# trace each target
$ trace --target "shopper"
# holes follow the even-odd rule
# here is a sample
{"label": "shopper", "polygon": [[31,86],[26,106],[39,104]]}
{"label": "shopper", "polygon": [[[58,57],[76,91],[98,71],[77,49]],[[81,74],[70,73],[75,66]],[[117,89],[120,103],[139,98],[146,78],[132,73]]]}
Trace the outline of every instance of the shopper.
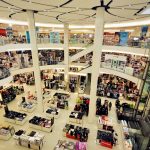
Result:
{"label": "shopper", "polygon": [[111,111],[112,104],[113,103],[109,102],[109,111]]}

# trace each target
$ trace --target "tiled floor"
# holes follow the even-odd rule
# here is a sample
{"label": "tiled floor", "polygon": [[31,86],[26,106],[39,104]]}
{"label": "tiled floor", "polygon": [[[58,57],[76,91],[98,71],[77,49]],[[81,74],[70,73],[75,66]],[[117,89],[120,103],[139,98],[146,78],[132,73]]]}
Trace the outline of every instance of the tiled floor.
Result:
{"label": "tiled floor", "polygon": [[[39,131],[37,132],[42,132],[45,136],[43,149],[41,150],[53,150],[59,139],[65,139],[67,138],[63,137],[62,132],[62,130],[66,123],[69,122],[68,119],[70,113],[73,109],[75,104],[76,97],[79,96],[76,94],[71,94],[71,99],[69,102],[69,110],[61,110],[61,113],[60,118],[56,119],[55,120],[55,124],[54,129],[52,133],[50,133]],[[88,142],[88,150],[105,150],[109,149],[96,144],[97,124],[97,118],[96,116],[93,120],[93,123],[88,123],[88,118],[86,117],[84,117],[83,121],[83,125],[84,127],[88,127],[90,130],[90,132]],[[118,134],[118,144],[112,149],[117,150],[123,150],[123,139],[120,125],[117,123],[115,110],[114,103],[116,101],[108,99],[113,102],[113,106],[112,109],[109,113],[109,117],[110,115],[113,119],[114,128]],[[0,150],[27,150],[28,148],[23,147],[16,145],[14,140],[12,137],[10,140],[6,141],[0,140]],[[35,114],[38,115],[45,117],[46,117],[45,112],[47,108],[46,103],[44,105],[44,112],[41,110],[43,110],[42,107],[36,107],[39,109],[37,109],[32,113],[28,113],[28,119],[35,115]],[[17,105],[17,101],[21,100],[22,95],[18,95],[16,99],[8,105],[10,110],[18,110]],[[28,131],[35,130],[30,128],[29,129],[29,125],[27,121],[23,126],[16,125],[12,124],[15,128],[16,130],[20,129],[24,129]],[[4,122],[3,115],[3,109],[0,109],[0,123],[2,123]],[[30,91],[28,90],[35,91],[35,87],[33,86],[25,86],[25,90]],[[57,91],[52,90],[51,93],[52,94]],[[71,139],[66,139],[68,140],[70,140]],[[101,99],[104,100],[104,98]],[[46,98],[45,102],[47,100]]]}

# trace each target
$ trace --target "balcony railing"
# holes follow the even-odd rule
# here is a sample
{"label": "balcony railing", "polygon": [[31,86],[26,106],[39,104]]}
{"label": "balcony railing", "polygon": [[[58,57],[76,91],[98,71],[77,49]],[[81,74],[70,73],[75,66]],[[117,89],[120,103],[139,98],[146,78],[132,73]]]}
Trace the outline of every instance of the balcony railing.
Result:
{"label": "balcony railing", "polygon": [[[112,44],[109,46],[125,46],[129,47],[144,48],[150,48],[150,42],[148,41],[136,41],[129,39],[126,45],[118,45],[120,44],[112,45]],[[28,43],[29,43],[27,39],[25,37],[21,38],[20,37],[16,38],[12,38],[14,39],[7,37],[0,37],[0,45],[3,46],[1,45],[12,44]],[[76,44],[82,44],[86,46],[84,47],[88,47],[88,46],[93,44],[93,40],[83,39],[85,40],[79,40],[79,39],[74,41],[70,39],[69,42],[71,45]],[[40,44],[46,44],[50,43],[50,38],[46,37],[42,38],[37,38],[37,43]],[[62,40],[61,39],[59,43],[57,41],[54,43],[51,44],[63,44],[65,42]],[[108,45],[108,46],[110,45],[104,42],[103,45]]]}

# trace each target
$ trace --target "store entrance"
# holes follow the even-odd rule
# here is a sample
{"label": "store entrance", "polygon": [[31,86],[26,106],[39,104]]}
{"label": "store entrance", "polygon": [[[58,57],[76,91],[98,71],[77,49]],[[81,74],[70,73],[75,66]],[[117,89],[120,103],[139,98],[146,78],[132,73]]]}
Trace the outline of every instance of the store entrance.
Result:
{"label": "store entrance", "polygon": [[88,73],[87,78],[87,84],[85,90],[85,94],[90,95],[90,91],[91,83],[91,75],[92,74]]}

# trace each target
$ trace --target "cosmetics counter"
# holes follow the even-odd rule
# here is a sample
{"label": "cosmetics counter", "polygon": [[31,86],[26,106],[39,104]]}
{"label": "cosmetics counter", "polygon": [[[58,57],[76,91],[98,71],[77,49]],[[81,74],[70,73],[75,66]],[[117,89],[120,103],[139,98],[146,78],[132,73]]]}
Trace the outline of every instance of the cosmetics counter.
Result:
{"label": "cosmetics counter", "polygon": [[52,119],[41,118],[43,117],[34,116],[33,118],[29,120],[29,126],[34,129],[40,130],[46,132],[52,132],[54,125],[54,117],[50,118]]}
{"label": "cosmetics counter", "polygon": [[7,125],[0,125],[0,140],[8,140],[12,137],[15,132],[15,130],[13,126]]}
{"label": "cosmetics counter", "polygon": [[16,144],[27,148],[37,150],[41,150],[43,146],[44,135],[38,132],[32,131],[29,133],[28,133],[24,130],[18,130],[13,137],[15,141]]}

